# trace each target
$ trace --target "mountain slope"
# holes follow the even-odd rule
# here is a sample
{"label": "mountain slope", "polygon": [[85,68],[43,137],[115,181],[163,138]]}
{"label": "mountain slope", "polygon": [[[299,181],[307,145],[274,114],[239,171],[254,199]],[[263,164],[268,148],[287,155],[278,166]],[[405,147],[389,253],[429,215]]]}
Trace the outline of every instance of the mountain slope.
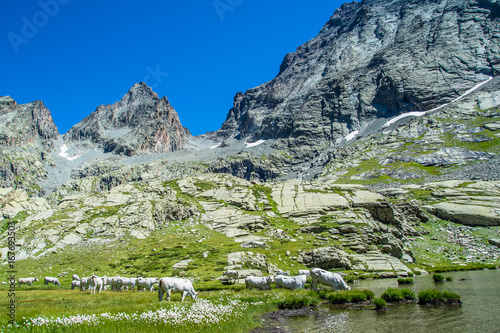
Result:
{"label": "mountain slope", "polygon": [[177,113],[166,97],[160,98],[145,84],[141,82],[132,87],[126,95],[118,102],[112,105],[101,105],[90,115],[69,130],[64,136],[65,141],[81,142],[88,141],[101,145],[105,152],[111,152],[130,156],[137,153],[159,153],[170,152],[182,149],[186,138],[191,136],[190,132],[182,126]]}
{"label": "mountain slope", "polygon": [[285,57],[277,77],[269,82],[235,96],[234,104],[216,137],[223,140],[232,137],[258,139],[286,139],[287,146],[328,144],[344,137],[352,131],[365,129],[377,119],[391,117],[405,112],[427,110],[454,99],[477,83],[500,73],[500,11],[498,2],[493,0],[438,0],[430,1],[377,0],[348,3],[339,8],[316,37]]}
{"label": "mountain slope", "polygon": [[45,192],[38,184],[49,176],[46,168],[54,164],[50,154],[54,147],[54,140],[61,137],[49,111],[41,100],[19,106],[10,96],[0,97],[0,186],[26,189],[30,195],[39,195]]}
{"label": "mountain slope", "polygon": [[40,145],[46,149],[53,147],[52,140],[57,139],[59,133],[51,115],[49,110],[47,109],[42,101],[37,101],[23,105],[19,105],[9,96],[4,97],[0,97],[0,144],[9,147],[22,147],[28,145]]}

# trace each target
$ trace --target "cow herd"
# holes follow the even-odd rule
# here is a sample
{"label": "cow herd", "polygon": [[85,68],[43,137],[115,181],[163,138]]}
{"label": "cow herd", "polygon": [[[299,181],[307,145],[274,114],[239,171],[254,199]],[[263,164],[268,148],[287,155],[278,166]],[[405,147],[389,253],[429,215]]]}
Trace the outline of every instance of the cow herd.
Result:
{"label": "cow herd", "polygon": [[[101,293],[103,289],[119,292],[126,290],[148,291],[153,292],[155,289],[154,285],[158,282],[158,297],[161,302],[165,293],[166,299],[170,300],[171,293],[182,293],[182,302],[186,296],[190,296],[194,300],[198,296],[190,280],[172,277],[156,278],[130,278],[117,276],[113,277],[99,277],[94,274],[92,276],[80,278],[74,273],[71,285],[72,289],[77,288],[82,291],[90,291],[91,294]],[[350,290],[350,288],[345,282],[340,274],[329,272],[318,268],[314,268],[310,270],[300,270],[299,275],[295,276],[280,275],[276,276],[259,277],[249,276],[245,278],[246,289],[252,290],[253,288],[263,290],[270,290],[273,282],[276,288],[282,288],[292,290],[304,288],[307,278],[311,277],[311,285],[314,290],[317,290],[318,283],[332,287],[336,290]],[[36,278],[21,278],[18,280],[19,286],[26,283],[29,288],[33,282],[40,281]],[[59,279],[51,277],[44,277],[44,285],[52,284],[60,287]],[[239,280],[239,275],[238,271],[228,271],[224,274],[235,281]]]}
{"label": "cow herd", "polygon": [[279,275],[275,277],[271,276],[265,277],[246,277],[245,282],[247,288],[251,290],[252,288],[264,290],[270,290],[273,279],[276,288],[282,288],[292,290],[305,288],[304,286],[309,276],[311,279],[311,285],[314,290],[317,290],[318,283],[332,287],[336,290],[350,290],[350,287],[345,282],[340,274],[329,272],[325,270],[317,268],[314,268],[310,270],[300,270],[299,275],[295,276]]}

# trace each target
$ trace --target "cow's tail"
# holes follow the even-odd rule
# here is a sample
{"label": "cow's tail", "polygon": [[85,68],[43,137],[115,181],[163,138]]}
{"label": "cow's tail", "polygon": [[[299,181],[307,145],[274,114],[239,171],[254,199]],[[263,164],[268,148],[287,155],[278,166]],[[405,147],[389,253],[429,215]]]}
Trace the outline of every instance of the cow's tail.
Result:
{"label": "cow's tail", "polygon": [[158,297],[160,302],[162,301],[164,292],[162,283],[162,279],[159,280]]}

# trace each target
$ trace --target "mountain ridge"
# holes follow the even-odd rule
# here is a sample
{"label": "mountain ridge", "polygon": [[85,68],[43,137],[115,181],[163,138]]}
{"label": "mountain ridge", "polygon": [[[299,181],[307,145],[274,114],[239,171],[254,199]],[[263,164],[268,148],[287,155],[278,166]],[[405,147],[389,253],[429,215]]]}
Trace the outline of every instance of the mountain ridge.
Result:
{"label": "mountain ridge", "polygon": [[177,113],[166,97],[161,98],[148,86],[143,81],[134,85],[120,101],[111,105],[101,105],[92,113],[70,129],[64,136],[66,141],[77,142],[89,141],[102,146],[105,152],[111,152],[130,156],[137,153],[161,153],[174,151],[182,149],[186,138],[191,136],[190,131],[182,126]]}
{"label": "mountain ridge", "polygon": [[[316,37],[299,47],[296,52],[286,55],[276,78],[262,85],[235,96],[233,108],[229,112],[226,120],[217,134],[218,138],[282,139],[297,141],[303,136],[311,140],[311,145],[340,139],[355,130],[361,130],[369,126],[375,119],[391,117],[406,112],[430,109],[443,101],[449,101],[489,75],[499,75],[500,61],[497,38],[500,27],[497,15],[498,5],[495,1],[427,1],[423,7],[419,1],[364,1],[344,4],[338,9]],[[476,48],[481,50],[482,54],[476,54]],[[429,77],[434,81],[429,85]]]}

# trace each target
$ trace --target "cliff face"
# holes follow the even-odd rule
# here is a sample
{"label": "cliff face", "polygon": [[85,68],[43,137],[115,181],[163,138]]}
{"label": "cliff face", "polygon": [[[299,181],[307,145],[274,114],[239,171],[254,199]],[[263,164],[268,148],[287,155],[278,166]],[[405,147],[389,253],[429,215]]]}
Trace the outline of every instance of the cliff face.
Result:
{"label": "cliff face", "polygon": [[182,149],[186,138],[191,136],[190,132],[182,126],[177,113],[166,97],[160,98],[143,82],[137,84],[116,104],[99,106],[95,111],[81,122],[70,129],[64,136],[65,140],[74,141],[89,141],[101,145],[105,152],[113,152],[119,154],[132,155],[136,153],[159,153],[170,152]]}
{"label": "cliff face", "polygon": [[376,0],[348,3],[338,9],[316,37],[298,48],[296,52],[286,55],[276,78],[269,82],[235,96],[234,105],[221,128],[216,134],[220,140],[231,137],[257,139],[285,139],[298,144],[313,145],[342,138],[353,131],[365,128],[379,118],[385,118],[411,111],[425,111],[454,99],[478,83],[500,73],[500,8],[497,0]]}
{"label": "cliff face", "polygon": [[22,147],[28,145],[39,145],[45,150],[53,148],[53,144],[52,140],[56,139],[60,135],[51,115],[49,110],[47,109],[42,101],[37,101],[27,104],[19,105],[9,96],[4,97],[0,97],[0,145],[8,147]]}
{"label": "cliff face", "polygon": [[54,140],[58,139],[60,135],[49,110],[45,106],[41,100],[19,106],[10,96],[0,97],[0,187],[14,187],[18,189],[25,189],[29,195],[41,195],[45,191],[37,184],[48,176],[47,166],[55,165],[49,153],[55,149]]}

